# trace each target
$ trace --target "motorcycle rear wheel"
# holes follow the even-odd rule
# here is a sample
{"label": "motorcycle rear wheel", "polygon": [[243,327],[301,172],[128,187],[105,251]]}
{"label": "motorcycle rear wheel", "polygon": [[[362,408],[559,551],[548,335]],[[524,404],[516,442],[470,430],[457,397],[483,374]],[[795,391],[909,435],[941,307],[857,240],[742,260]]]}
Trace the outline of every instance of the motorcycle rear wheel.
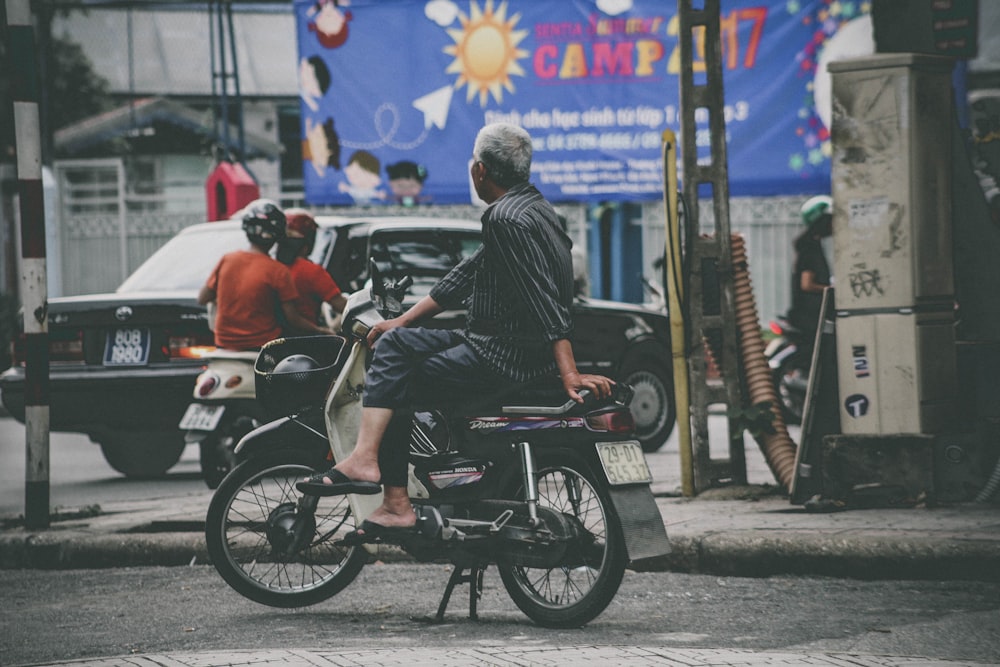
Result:
{"label": "motorcycle rear wheel", "polygon": [[559,457],[540,457],[538,461],[538,484],[540,505],[566,514],[587,532],[593,541],[586,545],[582,558],[578,548],[572,550],[575,561],[552,568],[532,568],[509,563],[497,563],[506,590],[520,610],[540,626],[551,628],[572,628],[581,627],[604,611],[617,592],[622,580],[627,563],[626,551],[620,521],[615,513],[605,486],[578,457],[561,452]]}
{"label": "motorcycle rear wheel", "polygon": [[[356,526],[346,495],[320,499],[313,518],[299,514],[296,505],[299,496],[294,484],[315,471],[316,457],[306,452],[288,449],[268,452],[251,458],[234,468],[223,480],[214,494],[206,516],[206,544],[213,564],[226,582],[242,595],[256,602],[275,607],[288,608],[312,605],[332,597],[353,581],[367,561],[367,553],[363,547],[337,547],[334,542]],[[288,547],[292,540],[289,529],[296,522],[304,522],[303,545]]]}

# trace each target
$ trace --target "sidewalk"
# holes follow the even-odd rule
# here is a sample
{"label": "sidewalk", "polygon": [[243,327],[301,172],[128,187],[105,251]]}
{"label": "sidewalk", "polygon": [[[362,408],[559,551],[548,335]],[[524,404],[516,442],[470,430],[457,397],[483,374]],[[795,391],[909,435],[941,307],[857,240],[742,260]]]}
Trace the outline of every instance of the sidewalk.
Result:
{"label": "sidewalk", "polygon": [[533,665],[577,667],[582,664],[603,666],[622,665],[666,665],[674,667],[731,667],[808,665],[814,667],[985,667],[986,663],[907,657],[831,653],[767,652],[739,649],[704,649],[646,646],[619,646],[521,647],[514,644],[460,649],[421,647],[398,649],[339,650],[321,649],[209,652],[136,655],[118,658],[100,658],[56,663],[61,667],[245,667],[264,665],[288,667],[371,667],[466,667],[470,665],[521,667]]}
{"label": "sidewalk", "polygon": [[[638,564],[636,569],[647,571],[673,571],[742,576],[801,574],[869,579],[915,579],[1000,581],[1000,505],[970,503],[933,507],[855,510],[833,513],[811,513],[789,501],[780,491],[756,444],[749,440],[746,449],[749,486],[710,490],[692,499],[680,497],[679,456],[673,439],[663,450],[648,456],[654,479],[653,489],[674,551],[667,557]],[[17,527],[0,530],[0,567],[64,569],[208,563],[204,537],[204,517],[212,492],[206,490],[183,497],[126,502],[100,502],[101,515],[53,522],[47,531],[31,531]],[[397,550],[387,548],[378,556],[386,561],[409,558]]]}

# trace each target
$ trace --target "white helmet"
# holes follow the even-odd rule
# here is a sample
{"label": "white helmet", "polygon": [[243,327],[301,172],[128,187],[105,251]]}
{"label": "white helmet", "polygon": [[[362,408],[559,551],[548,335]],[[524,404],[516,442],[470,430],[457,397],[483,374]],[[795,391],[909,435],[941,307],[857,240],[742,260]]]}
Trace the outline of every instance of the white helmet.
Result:
{"label": "white helmet", "polygon": [[817,195],[806,200],[800,208],[800,212],[803,223],[810,227],[816,222],[821,219],[823,215],[832,215],[833,200],[830,196],[824,195]]}

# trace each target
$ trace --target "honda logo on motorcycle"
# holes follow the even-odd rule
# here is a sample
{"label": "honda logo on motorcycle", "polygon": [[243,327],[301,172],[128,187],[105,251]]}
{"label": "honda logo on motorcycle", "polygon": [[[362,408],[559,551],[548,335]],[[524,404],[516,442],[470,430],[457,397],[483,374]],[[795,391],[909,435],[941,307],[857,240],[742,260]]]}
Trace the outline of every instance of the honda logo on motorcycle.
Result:
{"label": "honda logo on motorcycle", "polygon": [[133,315],[133,309],[129,306],[119,306],[115,311],[114,315],[117,320],[123,322],[129,320]]}

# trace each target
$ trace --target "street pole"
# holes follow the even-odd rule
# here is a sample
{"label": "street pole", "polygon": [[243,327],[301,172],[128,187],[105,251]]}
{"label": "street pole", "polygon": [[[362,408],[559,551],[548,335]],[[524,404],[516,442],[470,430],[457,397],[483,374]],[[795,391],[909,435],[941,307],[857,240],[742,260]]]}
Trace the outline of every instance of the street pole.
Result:
{"label": "street pole", "polygon": [[12,94],[16,142],[21,241],[21,296],[25,342],[25,404],[26,446],[25,522],[27,528],[47,528],[49,524],[49,411],[46,253],[42,174],[40,117],[38,105],[40,87],[39,83],[36,45],[29,0],[5,0],[11,61],[13,65]]}

